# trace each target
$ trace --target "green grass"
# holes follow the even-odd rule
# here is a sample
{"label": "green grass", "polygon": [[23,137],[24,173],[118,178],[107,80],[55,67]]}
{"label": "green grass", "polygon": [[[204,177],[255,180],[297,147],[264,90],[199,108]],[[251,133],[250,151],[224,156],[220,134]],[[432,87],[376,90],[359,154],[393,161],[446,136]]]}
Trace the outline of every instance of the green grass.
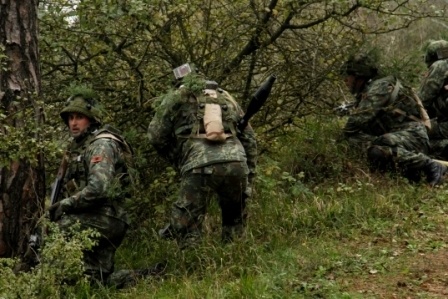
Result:
{"label": "green grass", "polygon": [[[164,254],[141,254],[153,257],[152,262],[164,257],[168,262],[167,275],[161,278],[143,281],[135,288],[117,292],[117,298],[356,298],[376,298],[376,291],[361,287],[373,277],[387,281],[412,271],[406,261],[419,257],[417,253],[438,251],[446,246],[446,239],[433,239],[435,233],[446,229],[446,221],[442,216],[446,209],[446,186],[430,189],[424,184],[412,185],[402,178],[389,175],[372,174],[363,166],[363,161],[347,152],[347,147],[336,143],[328,144],[324,136],[315,140],[313,145],[300,151],[285,147],[277,161],[263,156],[260,163],[255,196],[249,203],[250,218],[245,238],[229,245],[222,245],[218,242],[220,226],[217,206],[212,202],[206,222],[204,242],[194,249],[179,252],[174,242],[159,241],[152,233],[143,243],[157,251],[163,250]],[[322,156],[322,161],[333,161],[325,169],[332,176],[320,178],[319,173],[323,166],[301,163],[303,155],[309,156]],[[398,291],[384,284],[384,290],[380,288],[381,292],[390,295]],[[351,163],[351,169],[345,167],[347,161]],[[293,144],[304,145],[300,139]],[[418,296],[426,298],[424,292]]]}
{"label": "green grass", "polygon": [[[180,251],[174,241],[159,240],[156,233],[157,225],[164,222],[165,215],[145,221],[129,234],[117,253],[117,268],[137,268],[148,267],[162,260],[167,262],[166,275],[141,280],[136,286],[120,290],[93,288],[83,285],[70,289],[73,298],[322,298],[403,298],[444,298],[443,294],[435,293],[424,285],[438,281],[442,287],[446,282],[442,263],[437,273],[437,262],[428,270],[433,280],[422,274],[421,256],[432,257],[443,253],[447,246],[447,206],[448,190],[447,185],[431,189],[423,183],[412,185],[400,177],[370,173],[359,156],[350,152],[346,145],[335,142],[328,142],[339,128],[337,124],[323,124],[317,121],[306,124],[307,136],[300,134],[278,140],[278,144],[295,144],[296,148],[283,146],[271,149],[278,154],[276,159],[267,155],[260,158],[255,194],[248,204],[249,218],[245,237],[225,246],[220,243],[220,213],[216,203],[212,200],[205,223],[203,241],[197,247]],[[316,157],[324,164],[310,163],[309,157]],[[312,136],[313,143],[305,141]]]}

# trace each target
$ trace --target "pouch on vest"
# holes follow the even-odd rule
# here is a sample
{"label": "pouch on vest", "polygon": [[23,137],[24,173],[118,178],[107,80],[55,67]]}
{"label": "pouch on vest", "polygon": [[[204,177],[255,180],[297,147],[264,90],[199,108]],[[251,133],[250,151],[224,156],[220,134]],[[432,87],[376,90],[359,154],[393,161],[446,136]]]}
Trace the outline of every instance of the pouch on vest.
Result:
{"label": "pouch on vest", "polygon": [[[226,135],[224,131],[224,127],[222,121],[222,113],[221,106],[216,103],[206,103],[204,109],[204,113],[203,120],[206,138],[207,139],[212,141],[223,142],[226,140]],[[217,94],[216,90],[206,89],[203,94],[212,98],[217,98]]]}

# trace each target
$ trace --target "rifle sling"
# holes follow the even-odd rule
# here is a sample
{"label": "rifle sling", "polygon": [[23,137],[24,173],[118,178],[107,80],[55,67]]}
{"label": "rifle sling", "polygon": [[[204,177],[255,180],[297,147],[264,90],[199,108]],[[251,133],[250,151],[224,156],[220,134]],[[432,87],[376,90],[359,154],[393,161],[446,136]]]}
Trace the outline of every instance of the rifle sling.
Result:
{"label": "rifle sling", "polygon": [[411,115],[402,110],[398,108],[394,108],[392,111],[398,114],[405,116],[410,119],[414,121],[419,122],[425,124],[424,120],[421,119],[413,115]]}
{"label": "rifle sling", "polygon": [[399,91],[402,86],[399,80],[397,78],[396,83],[393,90],[391,94],[390,102],[393,103],[394,103],[397,98]]}
{"label": "rifle sling", "polygon": [[[429,119],[429,117],[426,111],[423,106],[422,102],[412,89],[411,88],[412,97],[411,95],[412,98],[416,103],[419,108],[419,113],[421,117],[421,119],[413,115],[411,115],[402,110],[398,108],[394,108],[392,111],[399,114],[403,115],[412,120],[418,122],[423,123],[428,130],[432,129],[431,128],[431,125]],[[391,95],[391,102],[394,103],[398,95],[399,91],[402,86],[399,80],[397,78],[397,80]]]}

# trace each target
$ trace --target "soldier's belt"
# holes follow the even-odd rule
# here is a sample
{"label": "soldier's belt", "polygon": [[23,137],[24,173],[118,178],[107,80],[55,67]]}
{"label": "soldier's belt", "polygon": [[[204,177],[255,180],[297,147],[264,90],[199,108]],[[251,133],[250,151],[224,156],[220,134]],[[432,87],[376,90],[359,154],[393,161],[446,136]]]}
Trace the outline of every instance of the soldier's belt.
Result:
{"label": "soldier's belt", "polygon": [[[205,133],[201,133],[197,134],[182,134],[177,136],[181,138],[187,138],[185,139],[191,138],[204,139],[208,138],[207,137]],[[230,133],[224,133],[226,140],[234,135]]]}

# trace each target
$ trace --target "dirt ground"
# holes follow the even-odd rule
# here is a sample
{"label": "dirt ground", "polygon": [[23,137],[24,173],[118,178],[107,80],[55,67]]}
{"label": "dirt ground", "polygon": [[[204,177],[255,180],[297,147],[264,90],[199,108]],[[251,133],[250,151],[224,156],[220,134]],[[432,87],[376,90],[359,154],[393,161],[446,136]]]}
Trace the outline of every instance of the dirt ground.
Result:
{"label": "dirt ground", "polygon": [[385,274],[379,274],[375,273],[368,276],[362,276],[343,281],[342,283],[346,285],[351,293],[356,293],[365,298],[403,299],[426,298],[448,298],[448,249],[444,248],[436,252],[424,253],[416,253],[415,256],[409,256],[391,271]]}

